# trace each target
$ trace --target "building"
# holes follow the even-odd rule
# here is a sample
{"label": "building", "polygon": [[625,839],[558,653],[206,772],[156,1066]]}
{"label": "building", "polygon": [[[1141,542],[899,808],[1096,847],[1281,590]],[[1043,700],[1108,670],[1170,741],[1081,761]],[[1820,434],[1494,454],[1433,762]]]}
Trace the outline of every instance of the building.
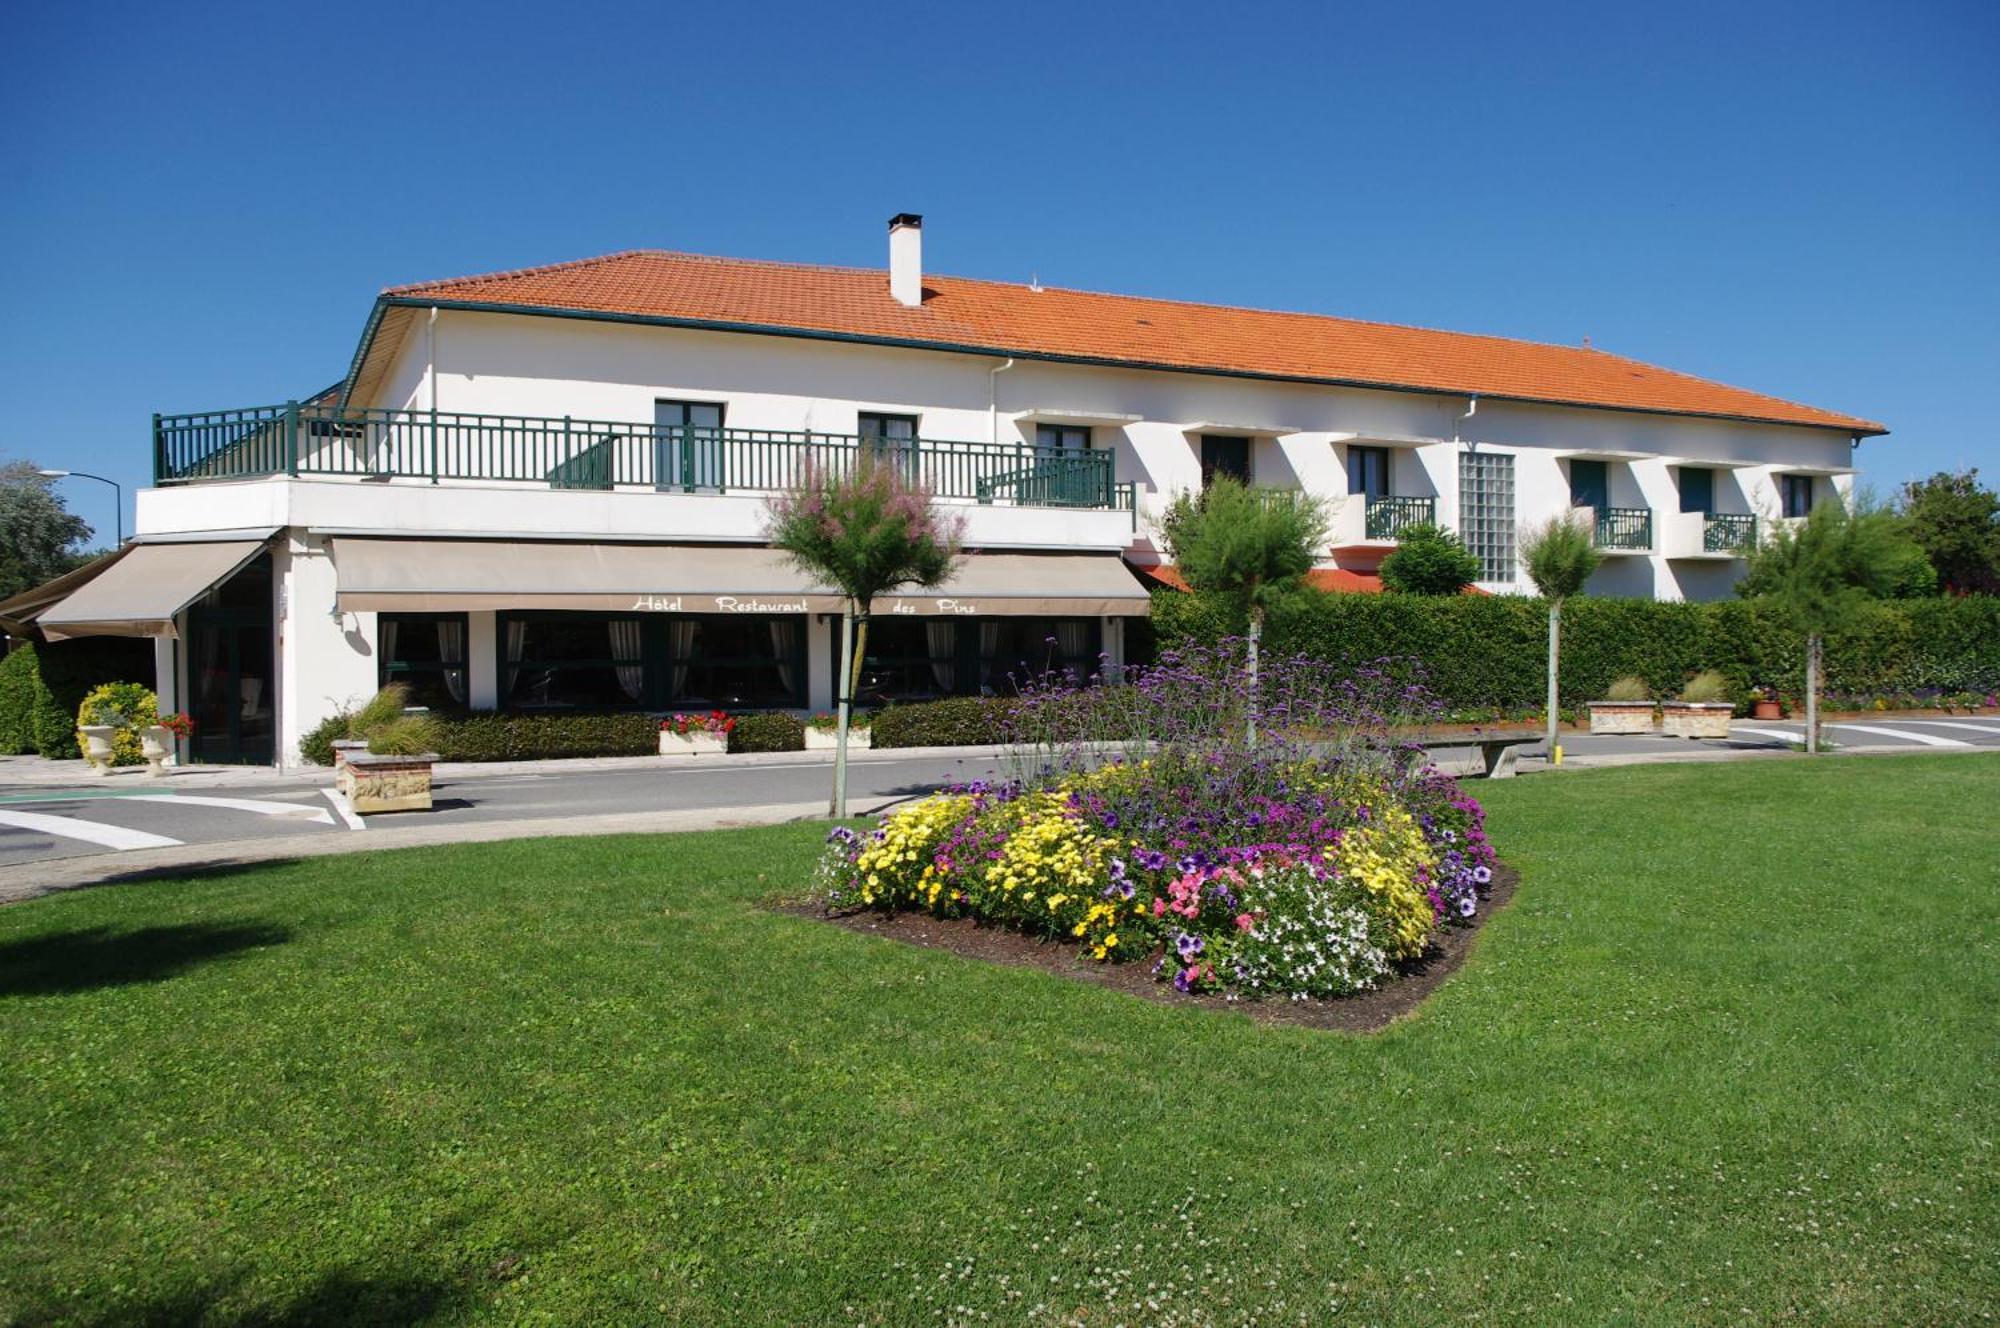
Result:
{"label": "building", "polygon": [[154,485],[137,496],[137,536],[115,565],[29,615],[45,635],[153,635],[163,698],[196,714],[198,760],[293,761],[302,733],[392,679],[443,707],[828,708],[839,603],[764,547],[765,499],[811,458],[833,465],[866,451],[895,458],[966,515],[969,559],[952,586],[877,606],[863,703],[1004,690],[1018,673],[1120,660],[1126,623],[1147,610],[1145,570],[1161,560],[1149,521],[1166,497],[1224,471],[1260,485],[1301,486],[1337,502],[1326,580],[1365,589],[1402,528],[1431,519],[1456,529],[1483,561],[1487,591],[1517,589],[1516,530],[1554,513],[1583,507],[1608,555],[1593,592],[1669,598],[1727,594],[1758,522],[1791,518],[1848,490],[1852,447],[1883,426],[1591,350],[1344,320],[936,276],[923,270],[921,218],[890,222],[888,273],[647,251],[395,288],[377,298],[342,381],[309,401],[154,419]]}

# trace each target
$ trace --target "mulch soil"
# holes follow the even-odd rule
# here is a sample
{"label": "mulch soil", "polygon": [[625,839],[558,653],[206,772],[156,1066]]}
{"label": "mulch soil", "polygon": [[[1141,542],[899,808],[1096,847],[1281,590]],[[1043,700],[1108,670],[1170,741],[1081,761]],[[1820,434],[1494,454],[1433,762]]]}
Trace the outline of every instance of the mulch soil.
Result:
{"label": "mulch soil", "polygon": [[1036,968],[1065,978],[1111,988],[1135,997],[1178,1007],[1239,1013],[1261,1022],[1361,1033],[1378,1031],[1413,1011],[1463,963],[1484,925],[1511,901],[1519,881],[1516,872],[1501,865],[1471,925],[1442,927],[1431,951],[1423,958],[1400,966],[1400,972],[1378,989],[1332,1000],[1227,1000],[1219,995],[1184,995],[1153,975],[1153,958],[1104,963],[1085,958],[1077,946],[987,925],[971,919],[940,919],[923,913],[859,910],[830,914],[811,904],[786,904],[784,911],[837,925],[856,932],[993,963]]}

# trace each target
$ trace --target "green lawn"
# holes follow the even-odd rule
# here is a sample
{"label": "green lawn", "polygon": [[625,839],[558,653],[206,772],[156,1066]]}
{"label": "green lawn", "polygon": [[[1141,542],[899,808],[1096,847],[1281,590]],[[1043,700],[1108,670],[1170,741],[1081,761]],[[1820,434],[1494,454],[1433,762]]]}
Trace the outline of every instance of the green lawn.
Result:
{"label": "green lawn", "polygon": [[755,1324],[1121,1323],[1964,1324],[1994,1313],[2000,1295],[1996,1128],[2000,1128],[2000,758],[1953,756],[1663,767],[1537,777],[1484,787],[1496,843],[1525,879],[1465,966],[1411,1021],[1364,1038],[1153,1005],[1038,972],[1001,969],[760,910],[759,898],[800,886],[820,836],[808,827],[690,836],[525,842],[341,858],[75,893],[0,912],[0,1321],[275,1323],[367,1321]]}

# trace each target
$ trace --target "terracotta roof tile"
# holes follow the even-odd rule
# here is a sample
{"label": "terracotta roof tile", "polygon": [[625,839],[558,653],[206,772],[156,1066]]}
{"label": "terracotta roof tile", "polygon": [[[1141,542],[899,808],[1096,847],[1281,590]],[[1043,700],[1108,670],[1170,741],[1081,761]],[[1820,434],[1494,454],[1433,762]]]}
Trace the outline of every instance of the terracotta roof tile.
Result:
{"label": "terracotta roof tile", "polygon": [[521,270],[394,287],[384,297],[405,302],[440,300],[714,323],[1161,368],[1319,381],[1833,428],[1858,433],[1886,432],[1879,423],[1713,382],[1597,350],[1346,319],[926,275],[923,307],[907,308],[890,298],[886,272],[641,250]]}

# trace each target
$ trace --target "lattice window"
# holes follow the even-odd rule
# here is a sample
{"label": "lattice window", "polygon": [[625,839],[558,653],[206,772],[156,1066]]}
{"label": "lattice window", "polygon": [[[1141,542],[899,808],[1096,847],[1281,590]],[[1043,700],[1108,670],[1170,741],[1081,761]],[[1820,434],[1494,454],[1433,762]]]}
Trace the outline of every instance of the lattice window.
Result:
{"label": "lattice window", "polygon": [[1459,456],[1459,535],[1466,545],[1481,562],[1481,581],[1507,583],[1515,580],[1516,555],[1514,457],[1508,454],[1465,452]]}

